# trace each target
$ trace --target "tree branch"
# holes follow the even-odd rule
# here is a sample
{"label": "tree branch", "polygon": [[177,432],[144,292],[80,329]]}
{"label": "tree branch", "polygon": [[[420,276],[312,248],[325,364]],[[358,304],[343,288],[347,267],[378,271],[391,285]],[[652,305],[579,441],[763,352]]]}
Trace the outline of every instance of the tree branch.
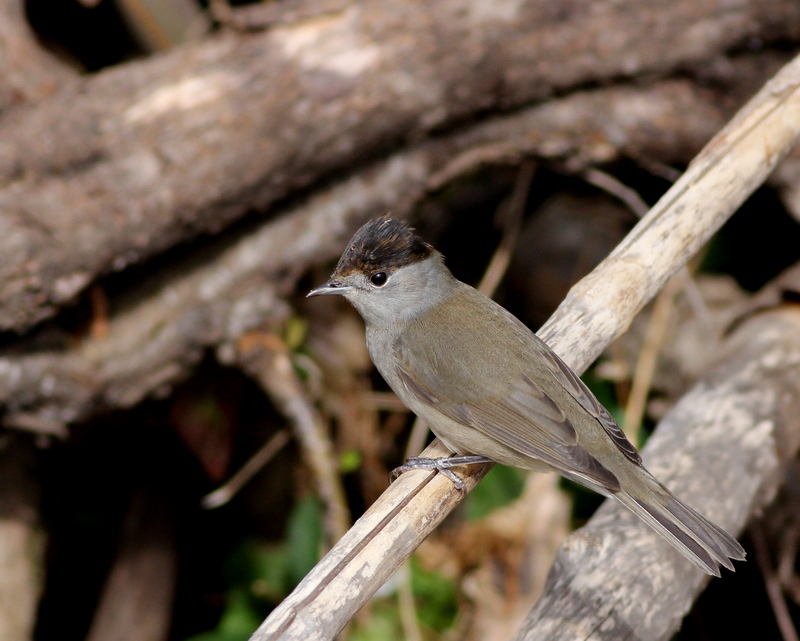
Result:
{"label": "tree branch", "polygon": [[16,106],[42,99],[55,93],[60,86],[76,77],[77,73],[40,46],[25,16],[24,0],[0,0],[0,78],[0,113]]}
{"label": "tree branch", "polygon": [[103,334],[47,340],[48,329],[0,350],[0,402],[6,407],[3,424],[44,433],[64,433],[66,426],[106,410],[127,408],[185,378],[208,347],[216,349],[220,358],[228,364],[236,362],[236,342],[243,332],[282,322],[289,310],[280,297],[293,290],[297,280],[310,266],[337,257],[353,230],[368,217],[391,211],[397,216],[408,216],[430,191],[479,168],[484,163],[515,163],[527,155],[565,160],[576,168],[623,154],[679,159],[701,146],[722,124],[722,112],[709,101],[710,94],[685,81],[667,81],[647,89],[612,88],[583,92],[508,116],[496,118],[451,135],[437,137],[371,165],[264,223],[243,237],[195,252],[180,268],[170,264],[115,303]]}
{"label": "tree branch", "polygon": [[[364,0],[316,17],[246,35],[228,33],[164,54],[122,65],[64,84],[57,94],[3,115],[0,129],[0,329],[22,331],[50,315],[100,274],[124,268],[199,234],[215,232],[252,209],[263,211],[288,195],[403,143],[496,109],[507,110],[577,86],[641,74],[662,75],[702,64],[754,36],[764,42],[792,36],[800,24],[800,9],[793,0],[745,1],[722,13],[714,0],[680,0],[668,4],[579,0],[556,12],[549,0],[480,5],[464,0],[388,5],[384,0]],[[286,9],[303,16],[299,2]]]}

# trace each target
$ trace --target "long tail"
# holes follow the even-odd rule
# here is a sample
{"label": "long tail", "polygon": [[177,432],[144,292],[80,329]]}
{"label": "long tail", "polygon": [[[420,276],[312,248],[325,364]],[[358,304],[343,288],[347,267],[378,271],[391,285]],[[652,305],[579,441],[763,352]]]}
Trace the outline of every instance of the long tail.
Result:
{"label": "long tail", "polygon": [[654,478],[648,474],[648,492],[636,492],[637,496],[623,490],[613,496],[639,517],[694,564],[709,574],[720,577],[720,565],[730,570],[734,570],[732,560],[744,560],[746,555],[744,550],[735,538],[722,529],[676,498]]}

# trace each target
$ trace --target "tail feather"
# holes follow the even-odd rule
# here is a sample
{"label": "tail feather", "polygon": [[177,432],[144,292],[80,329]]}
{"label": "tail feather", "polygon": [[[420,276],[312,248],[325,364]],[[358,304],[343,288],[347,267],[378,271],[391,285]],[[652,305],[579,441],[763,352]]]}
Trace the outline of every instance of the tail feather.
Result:
{"label": "tail feather", "polygon": [[639,498],[623,490],[614,496],[639,517],[690,561],[709,574],[720,577],[720,565],[730,570],[734,570],[731,560],[744,560],[745,552],[735,538],[688,506],[681,502],[653,479],[656,486],[647,493],[647,498]]}

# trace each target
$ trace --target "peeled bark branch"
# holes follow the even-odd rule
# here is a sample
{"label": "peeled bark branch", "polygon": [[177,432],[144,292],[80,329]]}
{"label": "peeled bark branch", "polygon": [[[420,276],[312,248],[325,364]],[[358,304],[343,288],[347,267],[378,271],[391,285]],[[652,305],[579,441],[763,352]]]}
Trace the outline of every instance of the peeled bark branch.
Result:
{"label": "peeled bark branch", "polygon": [[[796,58],[773,77],[765,86],[698,155],[680,178],[632,231],[596,269],[572,288],[565,300],[539,332],[540,336],[559,353],[567,346],[582,344],[577,364],[581,372],[597,357],[608,343],[625,331],[633,318],[690,257],[698,251],[795,146],[800,131],[800,59]],[[619,291],[619,283],[626,283],[624,291]]]}

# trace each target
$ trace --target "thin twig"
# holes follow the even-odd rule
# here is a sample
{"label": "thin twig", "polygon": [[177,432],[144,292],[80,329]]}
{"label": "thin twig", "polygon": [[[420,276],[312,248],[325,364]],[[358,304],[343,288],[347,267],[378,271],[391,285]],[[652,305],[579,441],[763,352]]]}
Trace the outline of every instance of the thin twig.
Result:
{"label": "thin twig", "polygon": [[240,365],[255,378],[289,420],[317,483],[317,491],[326,508],[326,532],[331,542],[339,540],[349,527],[349,513],[333,445],[327,433],[323,419],[313,404],[307,397],[296,373],[286,346],[278,336],[261,332],[250,332],[242,336],[238,343]]}
{"label": "thin twig", "polygon": [[634,371],[631,389],[624,414],[623,429],[627,437],[636,445],[640,446],[640,429],[659,355],[665,339],[671,313],[674,306],[675,298],[683,285],[685,272],[681,271],[668,282],[656,298],[638,359]]}
{"label": "thin twig", "polygon": [[800,604],[800,581],[795,570],[798,553],[798,548],[800,545],[798,527],[797,523],[793,522],[783,528],[778,556],[777,571],[778,579],[784,592],[796,605]]}
{"label": "thin twig", "polygon": [[416,606],[414,599],[411,578],[411,574],[410,561],[406,561],[398,572],[399,577],[398,600],[400,619],[403,632],[403,638],[409,641],[422,641],[423,637],[418,618]]}
{"label": "thin twig", "polygon": [[201,499],[202,508],[211,509],[219,507],[230,501],[248,481],[270,461],[289,441],[290,433],[286,430],[280,430],[249,459],[227,482]]}
{"label": "thin twig", "polygon": [[407,443],[405,453],[405,458],[408,458],[420,452],[423,448],[428,436],[428,425],[421,417],[417,416],[414,421]]}
{"label": "thin twig", "polygon": [[89,332],[92,337],[99,340],[105,339],[108,335],[109,331],[109,304],[108,297],[103,286],[96,284],[89,289],[89,297],[92,317]]}
{"label": "thin twig", "polygon": [[653,175],[661,178],[671,183],[675,182],[681,177],[681,172],[673,167],[667,164],[639,154],[633,154],[631,157],[639,166]]}
{"label": "thin twig", "polygon": [[363,392],[359,395],[359,399],[363,407],[370,410],[398,412],[409,412],[408,408],[403,403],[393,392],[380,392],[371,390]]}
{"label": "thin twig", "polygon": [[520,166],[512,192],[509,197],[502,202],[496,214],[496,219],[502,226],[503,231],[501,239],[477,288],[481,292],[492,298],[496,290],[505,275],[521,230],[522,219],[530,187],[537,166],[532,160],[526,159]]}
{"label": "thin twig", "polygon": [[588,168],[582,174],[584,180],[614,196],[623,202],[638,218],[642,218],[648,211],[649,207],[636,190],[629,187],[609,174],[595,168]]}
{"label": "thin twig", "polygon": [[[716,334],[711,314],[702,293],[693,277],[684,278],[684,285],[683,292],[706,340],[711,341],[716,340]],[[688,276],[691,274],[688,267],[684,267],[679,274],[684,274]]]}
{"label": "thin twig", "polygon": [[784,641],[800,641],[782,592],[779,582],[771,564],[764,531],[760,523],[756,521],[750,526],[750,533],[755,553],[756,559],[764,581],[765,587],[779,630]]}
{"label": "thin twig", "polygon": [[[660,350],[664,341],[670,313],[679,290],[673,283],[680,283],[704,333],[710,341],[713,336],[713,327],[707,307],[688,267],[684,265],[676,275],[664,288],[656,299],[640,354],[635,369],[631,389],[625,410],[623,428],[629,439],[638,446],[640,442],[640,429]],[[594,168],[589,168],[582,173],[585,180],[621,200],[637,217],[642,218],[650,208],[636,191],[605,172]]]}

